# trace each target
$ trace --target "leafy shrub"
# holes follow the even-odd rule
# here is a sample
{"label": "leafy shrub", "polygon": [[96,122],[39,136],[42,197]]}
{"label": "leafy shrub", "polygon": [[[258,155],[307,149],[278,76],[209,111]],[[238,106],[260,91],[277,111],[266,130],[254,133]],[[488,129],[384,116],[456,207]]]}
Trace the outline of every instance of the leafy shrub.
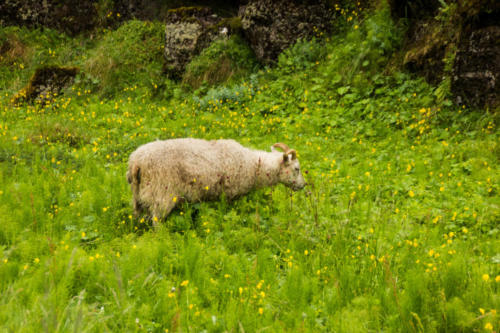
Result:
{"label": "leafy shrub", "polygon": [[392,20],[388,8],[385,8],[368,17],[363,23],[355,24],[352,30],[344,36],[338,36],[334,38],[333,42],[328,44],[328,59],[325,70],[326,74],[329,78],[334,79],[340,76],[343,82],[348,84],[357,80],[362,80],[362,77],[369,78],[369,76],[379,72],[388,62],[392,54],[400,44],[402,37],[402,30],[398,29]]}
{"label": "leafy shrub", "polygon": [[193,96],[193,101],[199,105],[203,110],[210,106],[216,105],[220,103],[231,101],[232,102],[241,102],[245,96],[253,95],[253,89],[246,85],[238,85],[231,87],[217,87],[211,88],[207,91],[206,95],[201,98],[197,96]]}
{"label": "leafy shrub", "polygon": [[309,68],[317,61],[321,59],[325,56],[325,49],[324,44],[314,38],[311,41],[300,39],[293,45],[280,54],[278,58],[278,68],[287,72],[301,70],[305,70]]}
{"label": "leafy shrub", "polygon": [[151,86],[162,79],[161,67],[162,63],[163,37],[164,31],[161,22],[146,22],[133,20],[125,23],[116,30],[107,32],[97,46],[90,54],[84,65],[84,69],[88,76],[88,82],[97,86],[102,89],[104,95],[108,95],[127,87],[132,83],[145,86]]}
{"label": "leafy shrub", "polygon": [[43,30],[37,29],[29,29],[25,27],[19,27],[11,26],[0,29],[0,88],[15,92],[25,85],[35,70],[41,66],[52,65],[73,65],[73,62],[69,63],[69,59],[79,51],[79,39],[71,39],[64,34],[48,28]]}
{"label": "leafy shrub", "polygon": [[26,61],[28,57],[29,51],[27,46],[25,42],[21,40],[21,39],[16,31],[17,29],[2,29],[0,32],[0,63],[4,64],[9,65],[16,61]]}
{"label": "leafy shrub", "polygon": [[257,61],[253,52],[240,36],[234,35],[227,39],[222,38],[215,41],[208,47],[202,51],[200,55],[194,58],[188,65],[182,81],[193,88],[197,89],[203,84],[210,86],[236,81],[252,72],[258,65]]}

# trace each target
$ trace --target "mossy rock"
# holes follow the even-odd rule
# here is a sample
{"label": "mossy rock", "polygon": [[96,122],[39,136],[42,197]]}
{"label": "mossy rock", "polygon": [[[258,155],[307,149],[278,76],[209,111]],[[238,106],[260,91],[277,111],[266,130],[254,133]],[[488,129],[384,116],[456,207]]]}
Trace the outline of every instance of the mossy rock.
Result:
{"label": "mossy rock", "polygon": [[207,17],[213,14],[210,8],[206,7],[198,6],[192,6],[188,7],[181,7],[173,9],[168,10],[167,15],[167,22],[171,22],[171,23],[179,21],[185,22],[185,20],[190,20],[193,18]]}
{"label": "mossy rock", "polygon": [[219,30],[223,28],[227,28],[229,34],[241,34],[242,32],[242,22],[240,18],[238,17],[232,17],[228,18],[223,18],[215,27]]}
{"label": "mossy rock", "polygon": [[452,73],[451,90],[457,103],[477,106],[481,107],[488,106],[497,113],[500,109],[500,25],[493,25],[475,30],[471,33],[463,36],[456,55]]}
{"label": "mossy rock", "polygon": [[24,102],[31,102],[35,100],[49,100],[57,94],[64,88],[68,86],[73,82],[74,78],[79,71],[79,68],[75,67],[45,66],[36,69],[34,73],[25,87],[19,91],[13,99],[14,104],[18,104]]}
{"label": "mossy rock", "polygon": [[247,4],[241,6],[238,15],[241,20],[242,30],[251,47],[260,61],[265,64],[271,64],[275,63],[281,53],[300,39],[310,39],[315,36],[320,32],[329,33],[332,29],[332,21],[334,17],[334,11],[328,2],[320,1],[315,2],[287,0],[282,1],[260,0],[250,0]]}
{"label": "mossy rock", "polygon": [[182,7],[175,9],[169,10],[166,21],[165,34],[165,47],[164,51],[165,61],[165,65],[164,69],[169,77],[175,79],[181,79],[186,66],[192,58],[198,55],[209,45],[215,40],[221,36],[226,37],[234,31],[240,29],[241,23],[238,18],[228,18],[224,19],[218,16],[208,7]]}
{"label": "mossy rock", "polygon": [[404,50],[404,66],[409,70],[425,77],[427,81],[433,84],[444,84],[451,81],[449,90],[458,104],[497,107],[499,103],[498,95],[499,87],[499,48],[498,39],[500,28],[497,18],[500,14],[500,2],[489,0],[480,0],[449,2],[446,6],[436,7],[436,3],[428,1],[418,2],[392,0],[393,15],[399,17],[403,16],[411,22],[408,28]]}

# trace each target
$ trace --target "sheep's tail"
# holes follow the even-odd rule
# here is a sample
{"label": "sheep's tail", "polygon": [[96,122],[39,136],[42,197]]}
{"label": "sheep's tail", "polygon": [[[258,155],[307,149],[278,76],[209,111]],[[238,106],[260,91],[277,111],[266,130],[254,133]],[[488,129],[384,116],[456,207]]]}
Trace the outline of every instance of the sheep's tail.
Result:
{"label": "sheep's tail", "polygon": [[140,169],[137,165],[131,165],[128,170],[127,173],[127,182],[133,186],[138,186],[140,183],[141,178]]}
{"label": "sheep's tail", "polygon": [[140,216],[143,212],[143,207],[140,201],[140,186],[141,176],[140,167],[136,165],[130,165],[126,175],[129,185],[130,183],[133,196],[133,201],[134,213],[136,217]]}

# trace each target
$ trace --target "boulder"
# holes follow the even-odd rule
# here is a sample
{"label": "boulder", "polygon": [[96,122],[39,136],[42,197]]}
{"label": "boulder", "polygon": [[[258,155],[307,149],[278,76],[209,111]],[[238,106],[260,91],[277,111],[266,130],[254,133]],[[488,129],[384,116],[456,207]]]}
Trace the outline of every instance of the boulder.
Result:
{"label": "boulder", "polygon": [[229,27],[225,27],[222,18],[213,13],[211,9],[207,7],[183,7],[181,8],[169,10],[166,18],[164,55],[165,59],[165,70],[168,76],[175,79],[180,79],[186,66],[196,54],[197,55],[213,41],[220,36],[227,36],[229,33]]}
{"label": "boulder", "polygon": [[76,34],[82,31],[93,29],[97,21],[97,13],[95,5],[92,1],[72,0],[63,0],[59,1],[49,0],[45,1],[33,0],[5,0],[0,2],[0,25],[16,25],[39,26],[44,26],[60,30],[70,34]]}
{"label": "boulder", "polygon": [[314,36],[319,32],[329,32],[331,29],[331,22],[335,11],[322,1],[317,1],[309,3],[290,0],[250,0],[245,6],[241,6],[238,14],[241,20],[243,32],[259,60],[266,64],[274,62],[282,51],[293,44],[300,38],[308,39]]}
{"label": "boulder", "polygon": [[478,106],[486,105],[495,106],[500,105],[499,92],[500,94],[500,25],[494,25],[472,31],[472,32],[464,37],[462,42],[456,55],[453,68],[451,89],[456,99],[456,103],[465,103]]}
{"label": "boulder", "polygon": [[73,67],[46,66],[37,69],[26,86],[14,97],[13,102],[17,104],[24,102],[38,101],[42,102],[46,100],[50,100],[63,89],[71,84],[79,70],[78,68]]}
{"label": "boulder", "polygon": [[126,20],[134,19],[152,21],[164,21],[169,9],[178,7],[185,3],[193,4],[202,3],[206,6],[213,6],[214,10],[221,13],[225,16],[234,16],[237,12],[240,4],[246,0],[231,0],[211,2],[203,1],[171,1],[129,0],[35,0],[0,0],[0,25],[16,25],[23,26],[48,27],[71,34],[77,34],[90,31],[96,28],[109,28],[113,29]]}

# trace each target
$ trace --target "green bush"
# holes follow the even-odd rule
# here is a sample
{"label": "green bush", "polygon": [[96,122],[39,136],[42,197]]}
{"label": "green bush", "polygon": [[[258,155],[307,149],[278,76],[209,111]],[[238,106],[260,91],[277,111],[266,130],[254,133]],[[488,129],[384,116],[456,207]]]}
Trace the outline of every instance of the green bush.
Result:
{"label": "green bush", "polygon": [[52,65],[59,66],[75,66],[78,62],[77,57],[80,53],[82,49],[81,44],[86,45],[78,38],[71,39],[64,34],[48,28],[42,29],[31,29],[24,27],[9,26],[0,29],[0,88],[10,92],[15,93],[25,85],[31,76],[39,67]]}
{"label": "green bush", "polygon": [[360,84],[365,84],[366,80],[370,81],[370,77],[384,69],[393,53],[400,44],[402,39],[403,29],[397,27],[391,18],[389,8],[384,8],[367,17],[363,22],[355,22],[352,29],[345,35],[334,36],[332,42],[328,44],[328,53],[324,71],[329,79],[336,81],[341,78],[344,84],[348,84],[354,81],[364,81]]}
{"label": "green bush", "polygon": [[199,105],[202,109],[206,109],[208,107],[212,107],[228,102],[240,102],[254,94],[252,87],[245,84],[243,85],[237,85],[230,87],[214,87],[209,89],[203,97],[193,96],[193,101]]}
{"label": "green bush", "polygon": [[278,68],[286,72],[306,70],[311,67],[325,56],[326,51],[324,43],[313,38],[312,40],[299,40],[293,45],[284,51],[279,55],[277,64]]}
{"label": "green bush", "polygon": [[250,74],[257,68],[258,64],[254,54],[250,48],[239,35],[234,35],[229,38],[222,38],[215,41],[208,47],[202,51],[200,55],[196,57],[188,64],[183,78],[183,82],[193,88],[196,89],[204,84],[210,86],[236,81]]}
{"label": "green bush", "polygon": [[153,87],[163,81],[162,68],[162,63],[164,28],[161,22],[146,22],[133,20],[125,23],[116,30],[106,32],[103,37],[89,54],[83,66],[86,77],[86,82],[96,86],[101,89],[103,95],[110,95],[133,85]]}

